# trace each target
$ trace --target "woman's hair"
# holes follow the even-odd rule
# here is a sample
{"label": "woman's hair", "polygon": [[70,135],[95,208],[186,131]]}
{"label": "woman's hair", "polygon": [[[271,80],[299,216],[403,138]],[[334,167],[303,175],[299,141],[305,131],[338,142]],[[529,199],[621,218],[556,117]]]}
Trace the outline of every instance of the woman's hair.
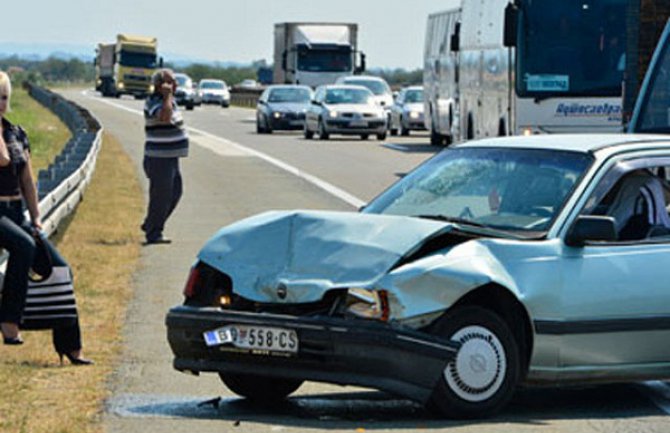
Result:
{"label": "woman's hair", "polygon": [[155,93],[159,93],[162,85],[164,81],[165,74],[170,74],[171,76],[175,76],[171,69],[164,68],[156,71],[152,76],[152,83]]}
{"label": "woman's hair", "polygon": [[10,103],[12,87],[10,77],[4,71],[0,71],[0,93],[6,93],[8,97],[7,102],[7,112],[10,108]]}

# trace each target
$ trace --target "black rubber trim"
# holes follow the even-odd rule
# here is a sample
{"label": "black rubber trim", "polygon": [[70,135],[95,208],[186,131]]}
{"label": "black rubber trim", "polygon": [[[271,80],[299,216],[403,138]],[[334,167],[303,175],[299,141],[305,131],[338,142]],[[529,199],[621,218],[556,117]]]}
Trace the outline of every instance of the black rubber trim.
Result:
{"label": "black rubber trim", "polygon": [[653,316],[653,317],[622,319],[596,320],[568,321],[560,321],[538,320],[534,321],[535,330],[537,334],[552,335],[588,334],[595,333],[631,332],[650,331],[657,331],[670,330],[670,317],[664,316]]}

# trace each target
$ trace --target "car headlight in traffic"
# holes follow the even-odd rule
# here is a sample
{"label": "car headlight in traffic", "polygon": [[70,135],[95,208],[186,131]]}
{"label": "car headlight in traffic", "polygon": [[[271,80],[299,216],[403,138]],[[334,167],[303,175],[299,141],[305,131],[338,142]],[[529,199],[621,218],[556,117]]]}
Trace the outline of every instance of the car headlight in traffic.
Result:
{"label": "car headlight in traffic", "polygon": [[420,113],[415,111],[411,111],[409,114],[409,117],[412,119],[418,119],[420,117]]}
{"label": "car headlight in traffic", "polygon": [[334,110],[333,110],[329,112],[329,116],[332,118],[334,118],[338,117],[338,112]]}
{"label": "car headlight in traffic", "polygon": [[361,318],[382,320],[383,321],[388,321],[390,314],[388,294],[385,290],[372,290],[357,288],[349,288],[347,294],[347,312],[353,315]]}
{"label": "car headlight in traffic", "polygon": [[284,113],[278,112],[274,112],[273,115],[274,118],[277,119],[281,118],[283,114]]}
{"label": "car headlight in traffic", "polygon": [[120,89],[124,89],[124,87],[125,87],[123,82],[119,82],[117,85],[117,88]]}

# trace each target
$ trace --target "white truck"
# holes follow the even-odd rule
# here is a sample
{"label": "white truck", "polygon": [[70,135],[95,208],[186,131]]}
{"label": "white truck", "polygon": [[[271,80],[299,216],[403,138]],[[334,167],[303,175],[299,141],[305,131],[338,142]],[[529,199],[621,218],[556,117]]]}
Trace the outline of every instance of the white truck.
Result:
{"label": "white truck", "polygon": [[274,39],[274,65],[273,82],[277,84],[301,84],[314,87],[325,84],[331,84],[336,82],[338,78],[359,73],[365,70],[365,55],[358,51],[357,44],[358,25],[351,23],[324,23],[288,22],[275,24]]}

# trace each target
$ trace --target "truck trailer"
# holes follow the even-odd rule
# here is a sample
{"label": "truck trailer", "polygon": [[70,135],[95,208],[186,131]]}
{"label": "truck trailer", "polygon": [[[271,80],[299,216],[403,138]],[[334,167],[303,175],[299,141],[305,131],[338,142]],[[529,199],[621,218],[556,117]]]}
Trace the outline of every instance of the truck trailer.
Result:
{"label": "truck trailer", "polygon": [[308,23],[288,22],[275,24],[274,41],[274,65],[273,82],[277,84],[301,84],[314,87],[324,84],[334,84],[338,78],[359,73],[365,70],[365,55],[358,51],[357,42],[358,25],[351,23]]}

